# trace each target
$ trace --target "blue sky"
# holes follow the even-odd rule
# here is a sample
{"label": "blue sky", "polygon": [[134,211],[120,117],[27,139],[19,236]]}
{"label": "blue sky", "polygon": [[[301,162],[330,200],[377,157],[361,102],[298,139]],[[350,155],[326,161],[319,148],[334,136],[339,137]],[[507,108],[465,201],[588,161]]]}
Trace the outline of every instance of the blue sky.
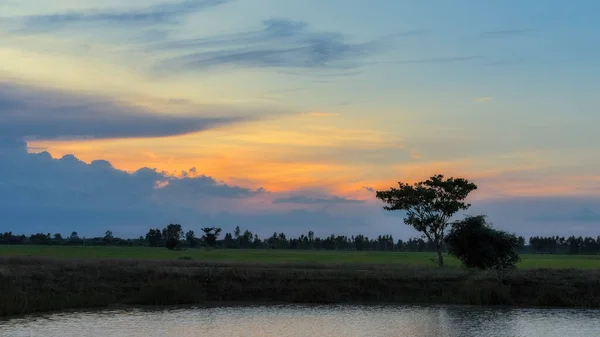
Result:
{"label": "blue sky", "polygon": [[[546,230],[557,234],[598,233],[598,188],[600,180],[597,80],[600,76],[600,33],[596,17],[600,4],[595,1],[347,1],[227,0],[149,1],[0,0],[0,134],[5,140],[3,156],[19,154],[24,166],[38,153],[45,153],[25,177],[5,161],[0,180],[4,195],[21,194],[7,211],[18,228],[65,230],[78,225],[80,233],[99,234],[109,227],[126,235],[138,235],[138,226],[161,226],[160,221],[202,226],[201,219],[230,229],[243,218],[253,230],[269,234],[275,228],[294,223],[292,231],[306,232],[317,223],[324,231],[411,234],[398,217],[382,212],[370,189],[385,189],[400,181],[416,181],[437,173],[466,177],[479,184],[472,212],[487,212],[495,225],[527,235]],[[134,173],[146,167],[154,173],[140,186],[138,207],[118,209],[108,201],[123,193],[119,182],[86,203],[71,200],[76,193],[93,194],[97,187],[66,182],[55,185],[57,168],[68,170],[99,160],[110,163],[107,177],[84,169],[80,179],[112,179],[113,174],[137,181]],[[51,187],[65,199],[61,206],[43,201],[45,193],[24,193],[23,185],[34,191]],[[217,192],[221,187],[248,192],[231,200]],[[66,155],[85,163],[72,167],[57,159]],[[22,216],[29,211],[48,215],[35,218]],[[147,208],[163,215],[147,218]],[[216,205],[230,205],[215,213]]]}

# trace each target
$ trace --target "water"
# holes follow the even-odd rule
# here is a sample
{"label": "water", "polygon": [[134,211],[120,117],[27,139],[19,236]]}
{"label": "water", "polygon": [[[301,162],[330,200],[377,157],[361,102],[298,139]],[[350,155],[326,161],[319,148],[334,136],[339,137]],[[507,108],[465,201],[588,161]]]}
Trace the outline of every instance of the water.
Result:
{"label": "water", "polygon": [[312,337],[316,336],[373,337],[467,337],[474,336],[497,337],[503,336],[544,337],[564,336],[575,337],[600,336],[600,310],[534,309],[489,309],[465,307],[370,306],[313,306],[281,305],[269,306],[211,308],[147,309],[136,309],[57,313],[0,321],[0,336],[7,337],[167,337],[175,336],[190,337],[202,336],[213,337]]}

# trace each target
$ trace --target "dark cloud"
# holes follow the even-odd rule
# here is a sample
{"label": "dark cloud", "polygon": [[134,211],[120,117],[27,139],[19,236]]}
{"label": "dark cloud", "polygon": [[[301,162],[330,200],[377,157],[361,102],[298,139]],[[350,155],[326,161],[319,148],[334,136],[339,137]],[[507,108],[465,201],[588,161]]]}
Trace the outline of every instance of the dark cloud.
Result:
{"label": "dark cloud", "polygon": [[181,17],[203,10],[215,7],[231,1],[229,0],[189,0],[180,2],[167,2],[148,7],[128,10],[92,9],[80,11],[72,11],[61,13],[34,15],[5,19],[4,20],[10,22],[16,22],[21,26],[20,30],[40,32],[44,32],[76,26],[83,24],[87,26],[92,25],[101,25],[102,27],[118,25],[124,25],[149,26],[166,23],[178,23]]}
{"label": "dark cloud", "polygon": [[472,214],[487,214],[491,222],[497,227],[526,236],[545,235],[558,235],[562,236],[577,235],[597,235],[600,230],[600,196],[550,196],[540,197],[507,197],[474,202],[472,207],[465,213]]}
{"label": "dark cloud", "polygon": [[372,187],[369,186],[365,186],[362,188],[369,192],[375,192],[375,189]]}
{"label": "dark cloud", "polygon": [[[156,137],[178,135],[196,132],[255,118],[259,115],[242,114],[226,107],[203,107],[197,114],[182,116],[170,114],[158,114],[141,107],[113,101],[108,99],[13,84],[0,82],[0,136],[14,138],[28,137],[37,139],[78,138],[111,138]],[[232,113],[238,114],[232,117]]]}
{"label": "dark cloud", "polygon": [[274,203],[286,203],[297,204],[314,205],[343,204],[357,204],[364,203],[364,200],[360,200],[350,199],[339,197],[321,198],[317,198],[306,196],[293,196],[287,197],[274,199]]}
{"label": "dark cloud", "polygon": [[183,197],[196,198],[206,196],[220,198],[244,198],[251,197],[259,193],[262,193],[262,190],[251,190],[235,186],[230,186],[222,182],[217,182],[214,178],[202,175],[195,177],[186,177],[179,179],[170,179],[169,184],[161,189],[161,193],[168,194],[178,198]]}
{"label": "dark cloud", "polygon": [[[179,179],[149,168],[143,168],[131,173],[115,169],[108,161],[96,160],[88,164],[69,154],[56,160],[46,152],[36,154],[27,152],[26,141],[0,138],[0,212],[2,216],[0,231],[12,231],[16,233],[49,232],[69,233],[76,230],[82,236],[100,235],[109,228],[117,235],[132,237],[142,235],[150,228],[161,227],[169,223],[181,223],[188,229],[196,229],[204,225],[216,225],[230,231],[238,225],[262,236],[271,234],[274,230],[297,234],[318,228],[332,232],[340,232],[339,227],[360,229],[367,233],[365,219],[348,211],[345,215],[330,214],[323,210],[246,210],[243,203],[277,196],[262,189],[251,189],[225,184],[207,176]],[[325,202],[337,199],[332,196],[323,196]],[[190,173],[196,174],[196,170],[191,168]]]}
{"label": "dark cloud", "polygon": [[549,216],[548,214],[542,214],[530,217],[532,218],[530,219],[539,222],[562,222],[566,221],[580,223],[586,223],[596,224],[600,228],[600,214],[587,207],[581,207],[579,204],[570,208],[577,208],[574,210],[569,210],[560,214],[556,215]]}
{"label": "dark cloud", "polygon": [[[217,225],[230,232],[236,226],[249,229],[263,237],[275,231],[295,236],[313,229],[318,235],[336,233],[348,235],[362,233],[370,236],[391,233],[397,238],[405,238],[419,234],[402,223],[403,212],[386,212],[381,209],[382,204],[373,200],[356,200],[330,195],[317,190],[292,191],[288,195],[226,184],[206,176],[188,177],[179,179],[149,168],[143,168],[131,173],[116,169],[108,161],[96,160],[88,164],[70,154],[54,160],[47,152],[27,153],[27,144],[21,140],[0,138],[0,213],[2,217],[0,231],[12,231],[18,233],[47,232],[64,234],[76,231],[83,236],[100,235],[109,228],[117,235],[130,237],[142,235],[150,228],[161,227],[169,223],[181,223],[188,229],[196,229],[204,225]],[[525,236],[544,235],[597,235],[600,228],[600,197],[574,196],[570,197],[503,198],[475,201],[466,214],[486,214],[495,227]],[[194,176],[198,170],[189,170]],[[251,205],[260,205],[256,210]]]}
{"label": "dark cloud", "polygon": [[395,37],[389,37],[384,41],[352,42],[348,37],[336,32],[317,32],[310,30],[307,24],[303,22],[284,19],[270,19],[262,22],[262,27],[257,30],[242,33],[221,35],[205,38],[173,40],[162,43],[151,44],[147,47],[147,51],[176,51],[182,54],[167,59],[159,63],[156,67],[157,72],[168,73],[172,71],[206,70],[221,67],[228,67],[239,66],[261,68],[335,69],[340,70],[352,69],[358,67],[364,59],[378,51],[385,49],[387,45]]}

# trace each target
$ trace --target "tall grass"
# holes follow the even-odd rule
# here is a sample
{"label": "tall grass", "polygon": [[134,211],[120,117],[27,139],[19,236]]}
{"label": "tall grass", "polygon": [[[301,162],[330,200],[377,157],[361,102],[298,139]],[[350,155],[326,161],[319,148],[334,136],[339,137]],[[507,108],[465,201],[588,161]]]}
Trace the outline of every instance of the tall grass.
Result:
{"label": "tall grass", "polygon": [[140,260],[108,260],[102,259],[84,260],[22,257],[2,257],[0,261],[0,315],[16,315],[42,311],[106,306],[122,304],[145,305],[194,304],[221,302],[294,302],[317,303],[374,302],[535,306],[600,307],[600,270],[551,270],[543,269],[518,271],[501,281],[492,273],[474,273],[455,268],[441,269],[396,265],[334,264],[212,263],[183,260],[158,261]]}

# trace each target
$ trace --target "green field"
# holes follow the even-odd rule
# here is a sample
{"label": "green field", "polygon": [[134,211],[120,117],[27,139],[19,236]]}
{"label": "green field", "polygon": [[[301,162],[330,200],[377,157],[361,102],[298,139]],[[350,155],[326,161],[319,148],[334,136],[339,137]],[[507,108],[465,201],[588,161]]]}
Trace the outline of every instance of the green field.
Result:
{"label": "green field", "polygon": [[[436,267],[435,253],[359,252],[332,251],[264,250],[252,250],[218,249],[213,250],[197,249],[189,249],[177,251],[170,251],[164,248],[136,247],[80,247],[58,246],[0,246],[0,256],[25,256],[66,258],[145,259],[171,259],[190,258],[196,261],[225,262],[287,263],[315,263],[338,264],[348,263],[355,264],[391,264]],[[600,269],[600,255],[588,256],[524,254],[519,267],[524,269],[539,268],[559,268]],[[457,267],[460,263],[455,259],[446,255],[445,260],[447,265]]]}

